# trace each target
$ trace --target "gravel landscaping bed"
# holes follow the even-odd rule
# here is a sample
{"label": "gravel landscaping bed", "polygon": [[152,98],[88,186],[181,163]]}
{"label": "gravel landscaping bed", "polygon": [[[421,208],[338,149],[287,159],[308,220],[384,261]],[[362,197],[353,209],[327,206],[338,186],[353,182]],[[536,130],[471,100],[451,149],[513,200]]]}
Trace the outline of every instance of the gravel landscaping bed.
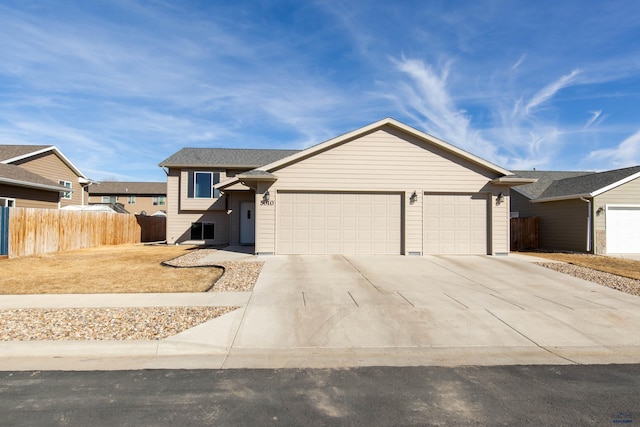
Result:
{"label": "gravel landscaping bed", "polygon": [[176,334],[234,310],[239,307],[153,307],[149,308],[53,309],[24,309],[0,310],[1,325],[0,330],[0,341],[65,340],[159,340]]}
{"label": "gravel landscaping bed", "polygon": [[[144,308],[102,308],[34,309],[8,309],[0,310],[0,341],[61,340],[160,340],[181,332],[234,310],[239,307],[146,307]],[[196,267],[219,266],[225,269],[223,276],[213,285],[209,292],[246,292],[252,290],[263,266],[264,262],[248,262],[238,261],[209,264],[202,260],[216,249],[201,249],[164,263],[173,267]]]}
{"label": "gravel landscaping bed", "polygon": [[634,295],[640,296],[640,280],[632,279],[596,270],[567,263],[553,262],[536,262],[535,264],[582,279],[586,280],[621,291]]}

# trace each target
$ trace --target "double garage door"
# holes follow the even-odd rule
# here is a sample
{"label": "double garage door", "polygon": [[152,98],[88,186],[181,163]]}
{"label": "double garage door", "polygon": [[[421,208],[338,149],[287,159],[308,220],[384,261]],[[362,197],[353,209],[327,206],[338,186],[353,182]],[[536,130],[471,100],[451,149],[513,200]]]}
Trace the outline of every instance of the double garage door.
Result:
{"label": "double garage door", "polygon": [[640,253],[640,206],[608,206],[606,213],[606,247],[607,253],[613,254],[622,253]]}
{"label": "double garage door", "polygon": [[277,244],[277,252],[281,254],[401,254],[401,196],[397,194],[278,192]]}
{"label": "double garage door", "polygon": [[[402,254],[402,227],[402,198],[400,194],[297,192],[278,192],[277,253],[284,254]],[[482,194],[425,194],[423,209],[423,254],[487,254],[487,196]]]}

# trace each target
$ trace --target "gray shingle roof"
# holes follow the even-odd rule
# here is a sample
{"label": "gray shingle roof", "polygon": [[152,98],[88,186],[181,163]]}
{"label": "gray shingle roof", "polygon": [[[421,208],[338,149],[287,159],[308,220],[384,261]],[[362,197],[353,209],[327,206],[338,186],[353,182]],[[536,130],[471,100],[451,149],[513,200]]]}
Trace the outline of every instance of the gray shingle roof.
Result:
{"label": "gray shingle roof", "polygon": [[632,167],[614,170],[558,180],[549,185],[539,197],[540,199],[584,195],[593,193],[601,189],[618,182],[630,176],[640,172],[640,166]]}
{"label": "gray shingle roof", "polygon": [[9,164],[4,164],[0,163],[0,183],[4,183],[10,185],[21,185],[29,187],[46,189],[44,190],[57,191],[66,190],[64,187],[55,182],[17,166]]}
{"label": "gray shingle roof", "polygon": [[53,147],[50,145],[0,145],[0,162],[16,157],[25,155],[48,148]]}
{"label": "gray shingle roof", "polygon": [[599,190],[640,172],[640,166],[631,167],[607,171],[598,173],[594,172],[577,171],[573,172],[569,171],[513,171],[517,177],[539,179],[536,183],[529,184],[516,187],[517,190],[532,199],[567,198],[573,196],[577,197],[591,194]]}
{"label": "gray shingle roof", "polygon": [[593,174],[593,172],[583,171],[512,171],[516,177],[527,178],[534,178],[539,180],[535,183],[518,186],[514,188],[531,199],[537,198],[555,181],[567,178],[571,178],[584,175]]}
{"label": "gray shingle roof", "polygon": [[166,182],[126,182],[104,181],[88,187],[90,195],[124,195],[128,194],[135,195],[167,195]]}
{"label": "gray shingle roof", "polygon": [[289,156],[300,151],[298,150],[260,149],[239,149],[217,148],[184,148],[182,149],[160,163],[159,166],[174,167],[221,167],[253,169],[273,162]]}

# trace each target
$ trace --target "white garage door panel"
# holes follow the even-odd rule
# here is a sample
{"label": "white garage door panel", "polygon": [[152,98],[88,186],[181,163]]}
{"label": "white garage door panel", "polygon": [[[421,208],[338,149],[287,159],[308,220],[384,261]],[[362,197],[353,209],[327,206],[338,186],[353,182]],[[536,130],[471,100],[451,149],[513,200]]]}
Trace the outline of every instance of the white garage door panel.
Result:
{"label": "white garage door panel", "polygon": [[625,207],[621,206],[608,206],[606,213],[606,241],[607,253],[613,254],[620,253],[640,253],[640,206]]}
{"label": "white garage door panel", "polygon": [[399,194],[324,193],[290,193],[284,192],[277,195],[278,212],[277,253],[285,254],[401,254],[401,198]]}
{"label": "white garage door panel", "polygon": [[487,254],[487,208],[488,198],[482,194],[425,194],[424,199],[424,235],[423,249],[425,254]]}

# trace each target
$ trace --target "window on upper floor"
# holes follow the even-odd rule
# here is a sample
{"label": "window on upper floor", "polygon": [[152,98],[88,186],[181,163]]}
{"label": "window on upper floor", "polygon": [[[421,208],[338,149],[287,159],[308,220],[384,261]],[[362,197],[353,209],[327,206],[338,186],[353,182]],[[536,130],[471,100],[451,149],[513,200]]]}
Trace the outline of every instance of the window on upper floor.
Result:
{"label": "window on upper floor", "polygon": [[188,192],[188,198],[219,198],[219,190],[213,188],[214,185],[220,182],[220,172],[205,172],[196,171],[189,173]]}
{"label": "window on upper floor", "polygon": [[135,204],[136,202],[136,197],[135,195],[131,195],[129,196],[128,197],[128,204]]}
{"label": "window on upper floor", "polygon": [[162,206],[166,204],[166,200],[165,196],[153,196],[152,198],[152,202],[154,206]]}
{"label": "window on upper floor", "polygon": [[116,203],[116,197],[114,196],[102,196],[102,203]]}
{"label": "window on upper floor", "polygon": [[[69,189],[73,188],[72,187],[72,183],[68,181],[63,180],[59,180],[59,184]],[[68,191],[63,193],[63,198],[68,200],[71,199],[72,199],[72,192]]]}

